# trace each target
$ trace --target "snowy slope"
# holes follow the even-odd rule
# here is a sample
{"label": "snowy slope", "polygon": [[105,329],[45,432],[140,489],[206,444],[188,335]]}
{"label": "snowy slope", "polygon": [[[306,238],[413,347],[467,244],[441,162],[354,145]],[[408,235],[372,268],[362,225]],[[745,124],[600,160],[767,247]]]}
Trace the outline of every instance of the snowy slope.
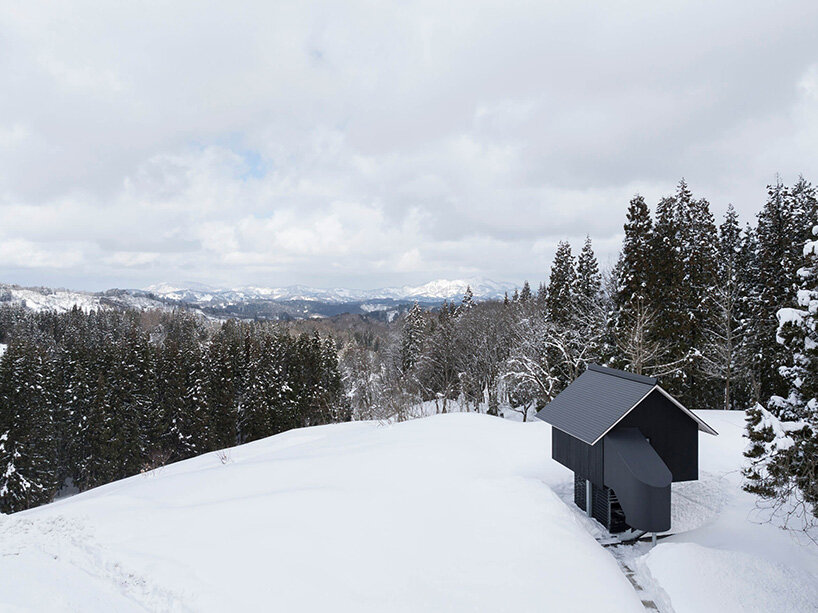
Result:
{"label": "snowy slope", "polygon": [[20,305],[37,312],[48,311],[62,312],[69,311],[75,306],[85,311],[116,308],[151,309],[163,309],[170,310],[172,307],[141,292],[118,290],[109,290],[105,292],[86,292],[63,289],[55,289],[43,287],[25,287],[0,283],[0,304],[11,304]]}
{"label": "snowy slope", "polygon": [[[210,454],[106,486],[26,513],[0,517],[0,610],[167,611],[281,610],[286,611],[640,611],[640,596],[667,612],[811,611],[818,602],[818,546],[757,520],[756,499],[740,490],[743,413],[699,412],[721,435],[700,435],[700,481],[673,485],[673,535],[651,550],[649,544],[605,549],[595,541],[602,529],[571,504],[571,474],[550,459],[550,427],[540,422],[524,424],[470,413],[436,416],[388,426],[365,422],[301,429],[232,449],[226,457]],[[619,564],[635,569],[633,580],[644,588],[637,597]]]}
{"label": "snowy slope", "polygon": [[0,290],[5,290],[8,296],[7,302],[23,304],[28,308],[35,311],[68,311],[75,305],[86,311],[93,310],[99,310],[101,306],[100,296],[89,293],[66,290],[53,290],[46,288],[26,288],[15,286],[0,286]]}
{"label": "snowy slope", "polygon": [[[31,512],[5,518],[0,527],[0,608],[27,605],[30,610],[123,610],[242,611],[252,610],[315,611],[640,611],[640,603],[611,556],[598,545],[544,481],[565,481],[567,472],[548,460],[549,427],[544,424],[520,424],[472,414],[455,414],[382,427],[372,423],[352,423],[294,431],[231,450],[228,464],[212,453],[150,474],[127,479]],[[578,589],[580,581],[593,582],[597,590]]]}
{"label": "snowy slope", "polygon": [[740,468],[746,441],[742,436],[745,424],[743,412],[696,411],[702,418],[719,432],[719,437],[700,435],[700,478],[698,482],[674,484],[673,504],[687,512],[687,517],[679,518],[691,530],[665,540],[639,561],[639,568],[647,574],[646,580],[660,585],[676,613],[707,611],[756,611],[797,612],[818,611],[818,542],[812,542],[804,533],[785,531],[779,528],[759,504],[759,499],[741,490]]}

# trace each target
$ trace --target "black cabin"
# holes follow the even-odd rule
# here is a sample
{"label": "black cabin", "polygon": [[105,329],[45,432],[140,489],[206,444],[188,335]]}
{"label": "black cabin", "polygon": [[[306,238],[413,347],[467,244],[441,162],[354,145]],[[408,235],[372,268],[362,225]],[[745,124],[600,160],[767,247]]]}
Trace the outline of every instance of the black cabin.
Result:
{"label": "black cabin", "polygon": [[552,458],[574,471],[574,499],[576,504],[601,523],[613,534],[631,529],[652,532],[662,532],[670,529],[671,482],[698,480],[698,430],[715,435],[716,431],[682,405],[659,386],[657,379],[590,364],[587,370],[537,414],[538,418],[552,425]]}

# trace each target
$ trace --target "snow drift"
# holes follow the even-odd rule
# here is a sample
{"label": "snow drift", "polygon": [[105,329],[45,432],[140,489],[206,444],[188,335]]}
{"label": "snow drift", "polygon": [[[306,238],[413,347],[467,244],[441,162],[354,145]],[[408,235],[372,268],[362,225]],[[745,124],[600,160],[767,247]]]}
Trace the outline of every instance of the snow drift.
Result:
{"label": "snow drift", "polygon": [[806,539],[757,520],[754,497],[740,489],[744,414],[709,411],[702,414],[722,435],[700,437],[701,480],[673,485],[673,530],[679,532],[652,549],[646,544],[604,549],[596,540],[602,529],[571,503],[572,474],[550,459],[550,427],[542,422],[522,423],[469,413],[436,416],[393,425],[359,422],[296,430],[218,453],[212,453],[111,484],[28,512],[0,518],[0,609],[14,611],[193,611],[258,610],[305,611],[644,611],[640,598],[654,602],[663,611],[814,611],[818,602],[818,549]]}
{"label": "snow drift", "polygon": [[[549,460],[550,429],[546,424],[520,424],[472,414],[452,414],[383,427],[370,423],[350,423],[293,431],[216,454],[210,454],[117,482],[27,513],[4,519],[2,551],[16,554],[0,561],[0,603],[37,609],[226,611],[268,609],[286,611],[540,611],[555,607],[560,610],[639,611],[642,606],[612,557],[584,530],[571,511],[543,481],[566,480],[568,473]],[[14,581],[24,572],[28,580]]]}

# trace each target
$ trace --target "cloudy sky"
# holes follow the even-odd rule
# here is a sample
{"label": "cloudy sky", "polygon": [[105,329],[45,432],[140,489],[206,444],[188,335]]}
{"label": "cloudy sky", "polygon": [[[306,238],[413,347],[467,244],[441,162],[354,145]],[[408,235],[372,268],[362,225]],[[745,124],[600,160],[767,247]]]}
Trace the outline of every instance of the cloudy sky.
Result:
{"label": "cloudy sky", "polygon": [[684,176],[696,195],[706,196],[719,216],[731,201],[746,221],[758,210],[777,172],[789,183],[800,173],[818,183],[818,2],[499,2],[199,2],[55,2],[4,0],[0,14],[0,281],[91,289],[192,281],[224,286],[305,284],[364,288],[473,276],[514,282],[545,279],[557,240],[568,239],[576,246],[589,233],[603,263],[615,258],[628,199],[638,190],[653,204]]}

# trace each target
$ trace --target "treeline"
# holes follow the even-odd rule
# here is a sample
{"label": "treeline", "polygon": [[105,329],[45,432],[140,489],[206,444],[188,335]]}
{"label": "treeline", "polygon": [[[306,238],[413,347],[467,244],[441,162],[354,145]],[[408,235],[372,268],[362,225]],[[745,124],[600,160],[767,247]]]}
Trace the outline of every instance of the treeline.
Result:
{"label": "treeline", "polygon": [[105,311],[85,313],[76,308],[69,313],[32,313],[20,308],[0,307],[0,343],[8,344],[0,363],[0,512],[13,512],[50,501],[66,483],[83,490],[195,455],[272,435],[293,428],[350,419],[345,403],[335,344],[331,339],[317,334],[292,336],[288,330],[271,324],[228,321],[218,326],[182,311],[170,313]]}
{"label": "treeline", "polygon": [[690,408],[742,409],[786,392],[787,384],[779,369],[790,359],[776,338],[777,310],[795,304],[803,248],[818,212],[815,189],[802,178],[790,188],[780,183],[771,186],[755,224],[742,225],[732,205],[717,224],[706,199],[695,197],[683,180],[674,194],[658,201],[652,214],[643,196],[635,195],[628,206],[622,251],[614,270],[601,272],[589,238],[575,257],[568,242],[559,243],[548,280],[533,291],[528,283],[504,301],[475,304],[469,291],[460,305],[446,304],[440,310],[426,311],[415,305],[377,351],[359,343],[346,346],[341,357],[353,407],[361,417],[411,413],[419,402],[435,402],[439,411],[450,410],[451,404],[495,414],[507,407],[525,415],[548,402],[592,361],[662,378],[663,385]]}

